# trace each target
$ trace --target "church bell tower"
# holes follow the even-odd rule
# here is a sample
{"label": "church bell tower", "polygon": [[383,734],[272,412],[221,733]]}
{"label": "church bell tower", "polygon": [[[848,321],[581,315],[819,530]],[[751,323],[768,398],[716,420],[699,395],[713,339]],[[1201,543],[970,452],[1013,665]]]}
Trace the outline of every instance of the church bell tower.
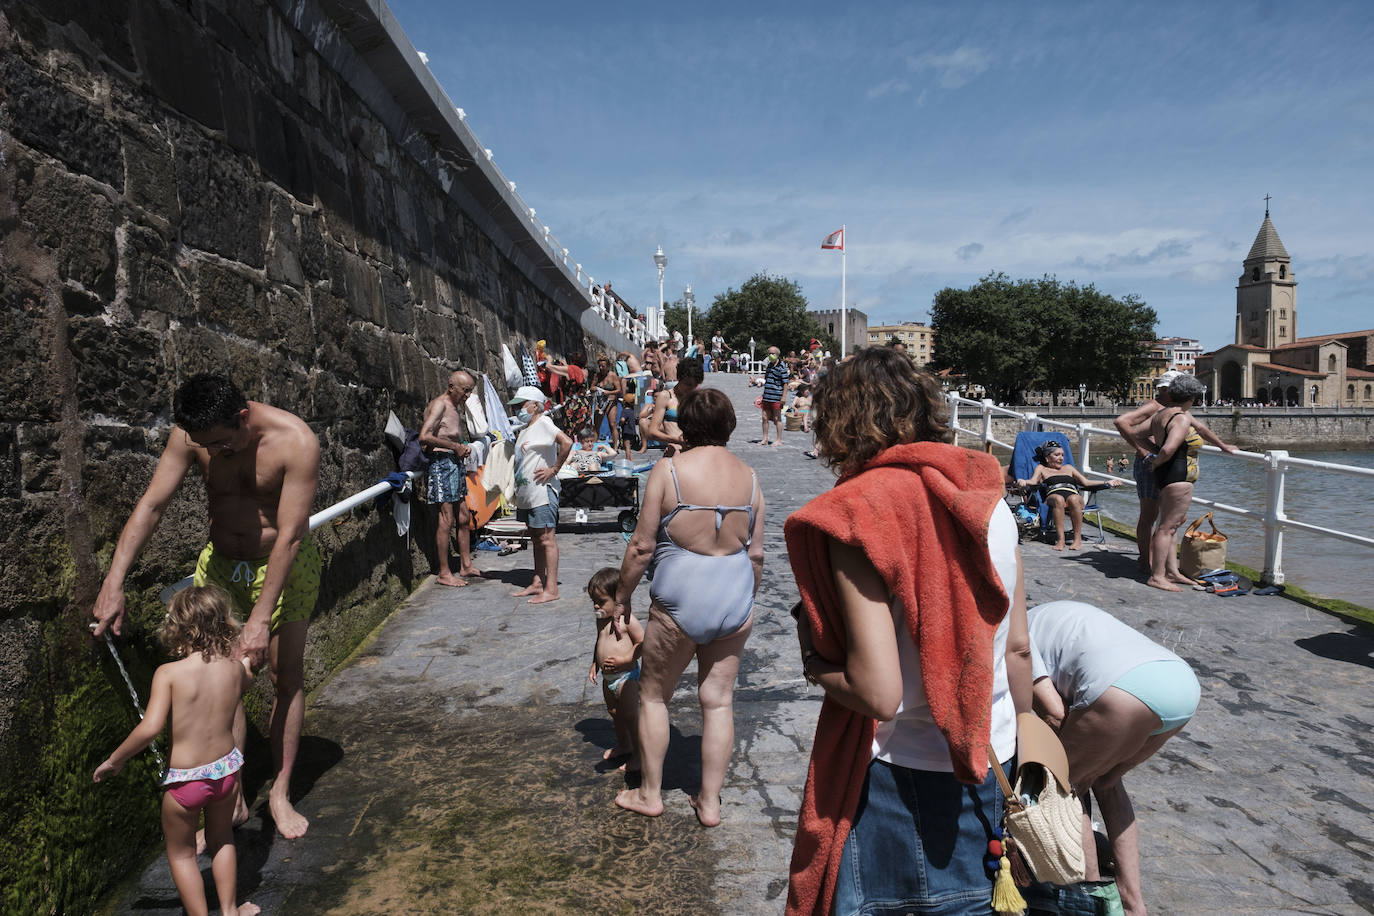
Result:
{"label": "church bell tower", "polygon": [[1266,199],[1265,218],[1247,257],[1237,287],[1236,344],[1248,344],[1268,350],[1292,342],[1297,339],[1296,281],[1293,275],[1290,258],[1271,222]]}

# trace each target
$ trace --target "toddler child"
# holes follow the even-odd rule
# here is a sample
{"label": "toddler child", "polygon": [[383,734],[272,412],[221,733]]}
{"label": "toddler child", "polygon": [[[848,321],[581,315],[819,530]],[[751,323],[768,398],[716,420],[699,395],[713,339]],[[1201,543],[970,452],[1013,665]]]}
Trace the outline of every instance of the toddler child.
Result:
{"label": "toddler child", "polygon": [[[603,754],[603,761],[627,756],[631,758],[620,769],[637,770],[636,735],[638,707],[638,682],[640,670],[640,654],[645,632],[640,621],[631,614],[625,634],[618,633],[613,621],[615,614],[615,596],[619,583],[619,569],[607,566],[597,571],[588,583],[586,591],[593,602],[597,624],[593,661],[589,669],[589,682],[595,683],[598,672],[603,673],[602,684],[603,698],[614,725],[617,743]],[[604,672],[602,666],[615,659],[617,671]]]}
{"label": "toddler child", "polygon": [[170,765],[163,781],[162,820],[170,869],[188,916],[207,916],[208,904],[196,854],[195,836],[201,810],[205,810],[205,838],[221,909],[224,916],[253,916],[261,910],[251,903],[236,905],[236,852],[232,830],[239,771],[244,761],[231,732],[240,699],[253,681],[246,659],[233,658],[240,627],[232,618],[229,600],[217,587],[189,588],[175,594],[159,636],[166,649],[182,658],[159,666],[154,674],[146,714],[122,744],[93,773],[95,783],[120,772],[128,760],[151,744],[171,717]]}
{"label": "toddler child", "polygon": [[607,444],[597,442],[596,432],[590,427],[583,427],[577,434],[577,442],[570,456],[570,461],[577,473],[596,473],[601,471],[604,462],[615,457],[616,451]]}

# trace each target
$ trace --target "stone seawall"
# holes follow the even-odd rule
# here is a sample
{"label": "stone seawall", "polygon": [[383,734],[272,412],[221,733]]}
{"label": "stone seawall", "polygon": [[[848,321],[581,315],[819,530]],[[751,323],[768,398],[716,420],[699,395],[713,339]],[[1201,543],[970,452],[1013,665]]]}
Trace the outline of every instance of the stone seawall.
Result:
{"label": "stone seawall", "polygon": [[[382,5],[368,0],[0,0],[0,513],[0,819],[0,911],[83,912],[156,843],[159,833],[152,763],[140,758],[119,778],[93,789],[89,774],[135,722],[129,698],[105,650],[87,637],[88,611],[122,525],[150,477],[170,425],[171,392],[191,372],[227,370],[249,395],[301,414],[320,437],[323,459],[317,509],[373,483],[395,467],[380,435],[389,409],[413,427],[453,367],[468,366],[500,378],[500,343],[545,338],[554,354],[625,341],[589,311],[584,291],[529,230],[456,114]],[[318,534],[327,569],[307,652],[308,687],[319,683],[430,569],[433,536],[422,511],[410,541],[397,537],[389,519],[367,510]],[[155,646],[159,588],[186,575],[206,535],[203,489],[193,474],[169,509],[129,580],[131,622],[120,649],[144,692],[161,656]],[[262,690],[250,710],[262,715]]]}
{"label": "stone seawall", "polygon": [[[1209,408],[1194,412],[1224,440],[1251,451],[1271,449],[1374,449],[1374,412],[1358,413],[1329,411],[1237,410]],[[1119,412],[1089,409],[1085,411],[1017,408],[1022,411],[1036,411],[1041,418],[1075,425],[1088,424],[1100,429],[1113,430],[1112,422]],[[1021,421],[1013,418],[993,416],[992,428],[994,437],[1003,442],[1013,442],[1016,433],[1024,427]],[[966,407],[960,407],[960,426],[981,432],[981,415]],[[1095,437],[1092,443],[1097,450],[1106,441]]]}

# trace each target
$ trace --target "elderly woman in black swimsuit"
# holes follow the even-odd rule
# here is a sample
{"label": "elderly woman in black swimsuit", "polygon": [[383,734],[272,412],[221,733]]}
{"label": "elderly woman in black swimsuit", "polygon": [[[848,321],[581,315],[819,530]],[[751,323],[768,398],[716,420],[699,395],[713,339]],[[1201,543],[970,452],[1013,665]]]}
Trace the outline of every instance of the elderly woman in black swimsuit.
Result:
{"label": "elderly woman in black swimsuit", "polygon": [[[1016,480],[1019,487],[1042,487],[1046,503],[1050,509],[1058,538],[1052,549],[1058,551],[1064,550],[1066,538],[1065,518],[1066,510],[1073,524],[1074,536],[1068,548],[1075,551],[1081,548],[1084,502],[1081,489],[1103,487],[1089,480],[1073,466],[1064,466],[1064,448],[1051,442],[1041,447],[1037,456],[1041,462],[1029,480]],[[1122,481],[1113,479],[1106,485],[1110,487],[1120,486]]]}

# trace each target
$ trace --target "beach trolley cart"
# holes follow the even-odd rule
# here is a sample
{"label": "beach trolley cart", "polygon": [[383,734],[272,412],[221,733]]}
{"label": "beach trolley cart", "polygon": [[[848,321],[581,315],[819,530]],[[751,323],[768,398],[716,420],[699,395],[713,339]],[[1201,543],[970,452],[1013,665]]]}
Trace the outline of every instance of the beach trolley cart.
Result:
{"label": "beach trolley cart", "polygon": [[627,538],[637,524],[639,505],[639,494],[641,482],[652,467],[650,463],[640,467],[623,469],[620,473],[608,470],[563,478],[561,484],[560,512],[564,508],[591,510],[622,508],[616,517],[621,531]]}

